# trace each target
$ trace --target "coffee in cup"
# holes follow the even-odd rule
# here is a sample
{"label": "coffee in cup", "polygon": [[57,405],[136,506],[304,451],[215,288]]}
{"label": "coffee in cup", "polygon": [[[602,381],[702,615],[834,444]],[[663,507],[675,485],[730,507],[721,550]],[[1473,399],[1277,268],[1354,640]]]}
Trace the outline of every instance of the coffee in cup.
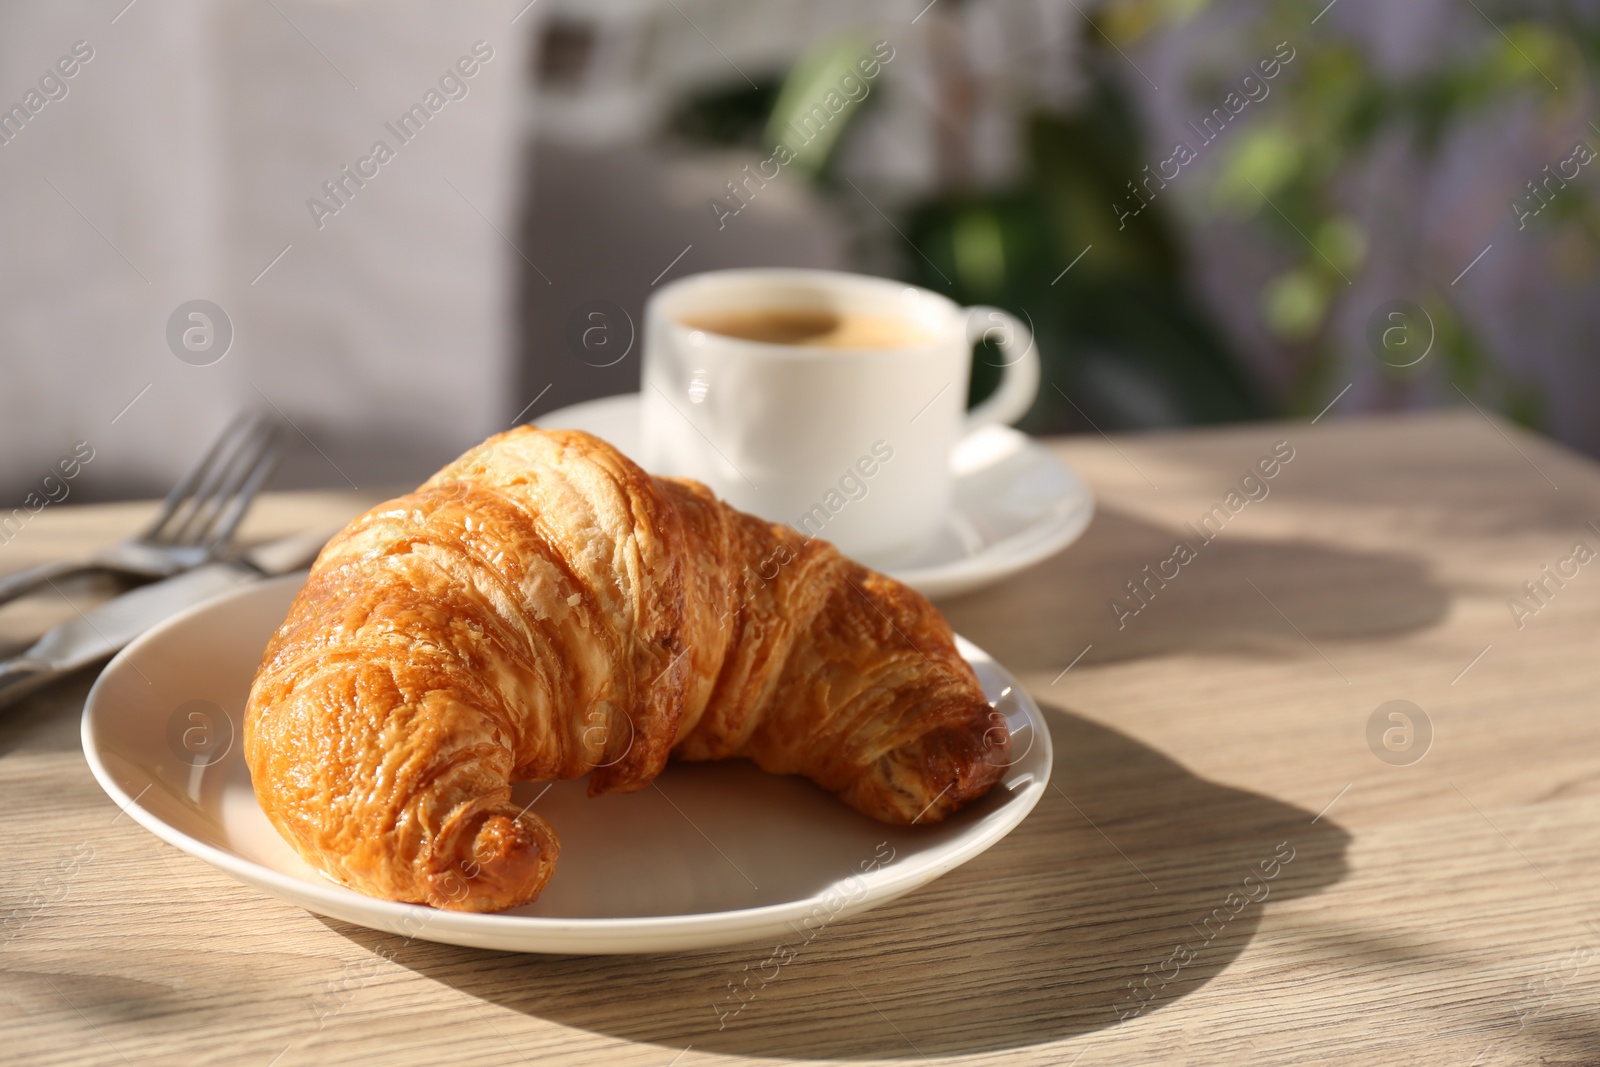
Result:
{"label": "coffee in cup", "polygon": [[870,349],[907,347],[927,344],[933,339],[918,323],[902,315],[836,311],[826,308],[768,308],[718,310],[680,316],[678,321],[692,330],[700,330],[726,337],[770,344],[796,345],[835,349]]}
{"label": "coffee in cup", "polygon": [[[948,460],[959,438],[979,426],[1015,421],[1029,408],[1038,390],[1040,362],[1027,326],[995,307],[965,308],[929,290],[885,279],[820,270],[744,269],[710,272],[678,279],[653,295],[646,306],[642,435],[645,465],[654,472],[697,478],[734,506],[827,540],[865,562],[886,565],[911,552],[938,530],[951,509],[954,484]],[[1007,362],[998,390],[969,413],[965,401],[975,342],[993,339]]]}

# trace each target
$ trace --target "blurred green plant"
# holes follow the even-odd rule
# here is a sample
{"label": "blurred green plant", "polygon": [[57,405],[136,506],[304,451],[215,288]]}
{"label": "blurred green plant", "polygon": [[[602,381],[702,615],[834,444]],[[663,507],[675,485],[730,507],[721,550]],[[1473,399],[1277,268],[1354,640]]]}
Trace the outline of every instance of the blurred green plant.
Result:
{"label": "blurred green plant", "polygon": [[[1430,182],[1423,180],[1455,132],[1468,122],[1527,113],[1554,124],[1579,125],[1600,57],[1600,22],[1560,5],[1530,11],[1484,0],[1474,6],[1498,29],[1454,40],[1398,74],[1376,59],[1371,42],[1341,30],[1338,17],[1318,18],[1302,0],[1266,0],[1234,5],[1216,32],[1248,39],[1244,55],[1267,55],[1284,40],[1297,52],[1291,69],[1271,83],[1271,103],[1207,147],[1201,174],[1183,179],[1184,218],[1174,213],[1178,196],[1156,197],[1120,229],[1114,203],[1130,203],[1130,186],[1161,153],[1152,149],[1125,88],[1131,76],[1123,53],[1147,38],[1207,13],[1211,0],[1101,0],[1080,26],[1086,92],[1070,115],[1025,108],[1026,167],[1010,188],[988,189],[951,182],[931,195],[887,206],[899,223],[875,230],[898,254],[902,275],[963,302],[995,304],[1032,320],[1046,364],[1046,389],[1024,426],[1041,431],[1097,426],[1108,430],[1316,412],[1339,390],[1335,329],[1377,242],[1415,278],[1444,268],[1424,260],[1420,226]],[[1272,398],[1242,370],[1222,331],[1195,297],[1183,238],[1211,221],[1260,233],[1275,266],[1256,294],[1257,318],[1285,359],[1287,387]],[[1455,387],[1537,427],[1545,407],[1538,390],[1499,360],[1441,283],[1440,295],[1406,294],[1423,301],[1436,332],[1437,361],[1385,371],[1394,393]],[[833,39],[804,54],[776,95],[732,94],[722,110],[744,116],[740,132],[723,143],[762,144],[791,103],[829,75],[858,44]],[[1533,222],[1554,245],[1553,261],[1573,277],[1593,276],[1600,230],[1600,201],[1573,185]],[[1378,234],[1366,232],[1352,180],[1396,143],[1414,179],[1399,190]],[[877,221],[834,167],[858,112],[850,112],[806,163],[818,186],[872,230]],[[1232,88],[1232,67],[1195,77],[1188,106],[1200,115]],[[975,361],[972,397],[980,400],[999,378],[990,354]]]}
{"label": "blurred green plant", "polygon": [[[1368,259],[1371,237],[1350,213],[1351,180],[1383,146],[1399,142],[1416,181],[1387,195],[1411,198],[1407,209],[1387,212],[1385,244],[1413,258],[1408,274],[1421,275],[1423,199],[1434,185],[1419,178],[1436,163],[1451,134],[1470,121],[1527,109],[1553,122],[1576,119],[1588,98],[1589,69],[1600,57],[1600,26],[1587,26],[1564,5],[1537,12],[1486,2],[1475,6],[1485,19],[1484,32],[1432,51],[1428,64],[1395,74],[1376,59],[1371,42],[1343,32],[1336,17],[1309,24],[1306,5],[1295,0],[1262,0],[1249,24],[1259,50],[1289,40],[1298,51],[1294,76],[1277,80],[1271,112],[1219,144],[1220,155],[1205,207],[1214,215],[1266,230],[1282,263],[1260,290],[1260,321],[1288,354],[1293,372],[1286,410],[1313,413],[1340,387],[1331,380],[1338,361],[1332,327]],[[1396,391],[1446,379],[1468,393],[1488,399],[1517,422],[1537,427],[1545,409],[1537,389],[1496,358],[1468,317],[1441,297],[1426,301],[1442,363],[1387,370]],[[1121,46],[1131,46],[1146,34],[1194,16],[1208,0],[1182,5],[1149,0],[1108,0],[1106,26]],[[1600,235],[1600,210],[1574,188],[1564,211],[1583,216],[1589,232]],[[1557,95],[1555,84],[1575,90]],[[1427,263],[1435,275],[1445,266]]]}
{"label": "blurred green plant", "polygon": [[[764,132],[767,144],[789,143],[795,150],[793,165],[814,175],[819,174],[833,157],[833,151],[840,138],[857,117],[856,112],[872,98],[870,80],[862,80],[857,70],[857,61],[871,54],[871,43],[852,33],[823,42],[808,50],[792,68],[770,112]],[[806,135],[807,139],[797,137],[796,132],[814,109],[830,92],[834,93],[845,79],[850,79],[866,94],[860,100],[846,105],[838,119]]]}
{"label": "blurred green plant", "polygon": [[[953,192],[924,200],[906,209],[905,237],[921,254],[905,258],[910,278],[963,304],[994,304],[1031,321],[1044,362],[1046,387],[1024,426],[1041,432],[1080,428],[1121,429],[1256,418],[1269,413],[1268,403],[1232,358],[1218,328],[1188,292],[1188,273],[1176,227],[1163,202],[1153,201],[1133,224],[1120,232],[1111,205],[1126,196],[1126,182],[1143,166],[1132,108],[1110,79],[1096,79],[1093,102],[1073,116],[1036,113],[1028,124],[1026,178],[1016,190]],[[971,395],[976,402],[992,389],[1000,376],[996,355],[983,351],[975,361]]]}
{"label": "blurred green plant", "polygon": [[[1046,387],[1025,425],[1040,432],[1094,426],[1110,429],[1247,419],[1271,413],[1267,401],[1233,361],[1215,325],[1190,297],[1176,226],[1159,204],[1142,215],[1143,226],[1120,233],[1109,205],[1126,194],[1123,186],[1142,164],[1138,122],[1130,102],[1110,77],[1096,77],[1092,103],[1069,117],[1038,112],[1029,117],[1027,175],[1016,188],[997,191],[951,189],[894,207],[900,222],[879,235],[899,257],[901,275],[964,304],[994,304],[1031,321],[1046,367]],[[764,124],[752,121],[756,94],[748,88],[701,93],[688,100],[672,124],[677,132],[718,130],[716,139],[700,135],[702,143],[766,145],[783,129],[790,110],[805,108],[819,86],[831,84],[863,51],[858,39],[824,41],[797,61]],[[858,190],[838,176],[837,162],[848,129],[866,107],[842,114],[822,152],[808,152],[803,170],[869,233],[886,229]],[[993,390],[1001,374],[999,354],[985,346],[975,360],[969,399],[975,404]],[[728,115],[744,116],[744,124],[726,122]]]}

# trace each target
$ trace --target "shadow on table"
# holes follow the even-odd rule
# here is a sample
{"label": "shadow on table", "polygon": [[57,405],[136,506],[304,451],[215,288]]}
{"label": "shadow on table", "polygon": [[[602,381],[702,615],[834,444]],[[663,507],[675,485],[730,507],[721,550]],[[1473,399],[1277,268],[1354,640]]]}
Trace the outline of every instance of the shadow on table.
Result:
{"label": "shadow on table", "polygon": [[0,758],[17,751],[48,752],[71,752],[81,748],[80,726],[82,708],[98,671],[86,669],[0,709]]}
{"label": "shadow on table", "polygon": [[[0,707],[0,757],[23,747],[34,751],[68,751],[80,748],[79,723],[85,698],[104,662],[82,669]],[[77,617],[76,610],[87,609],[133,587],[131,583],[105,574],[86,574],[57,579],[42,590],[0,605],[0,659],[19,655],[51,627]]]}
{"label": "shadow on table", "polygon": [[[1110,509],[1100,510],[1080,543],[995,587],[938,604],[954,629],[986,649],[1012,671],[1059,671],[1088,644],[1084,665],[1203,650],[1298,656],[1313,654],[1306,644],[1412,633],[1439,623],[1450,610],[1450,592],[1433,578],[1425,556],[1332,548],[1308,541],[1254,539],[1226,528],[1209,543]],[[1165,565],[1181,538],[1197,550],[1190,563]],[[1143,603],[1126,589],[1131,580],[1139,585]],[[1121,616],[1110,607],[1114,600],[1130,613]]]}
{"label": "shadow on table", "polygon": [[[395,962],[474,997],[571,1028],[663,1046],[663,1061],[692,1044],[697,1052],[769,1057],[914,1059],[1028,1047],[1114,1026],[1125,1017],[1148,1016],[1201,987],[1230,965],[1249,943],[1267,909],[1334,884],[1345,875],[1346,831],[1312,813],[1272,799],[1210,782],[1123,734],[1057,708],[1047,710],[1056,750],[1053,784],[1029,819],[990,851],[907,898],[825,931],[719,1030],[718,1004],[773,951],[766,943],[674,956],[558,957],[494,953],[416,942],[400,947]],[[323,919],[335,931],[371,949],[396,943],[391,936]]]}

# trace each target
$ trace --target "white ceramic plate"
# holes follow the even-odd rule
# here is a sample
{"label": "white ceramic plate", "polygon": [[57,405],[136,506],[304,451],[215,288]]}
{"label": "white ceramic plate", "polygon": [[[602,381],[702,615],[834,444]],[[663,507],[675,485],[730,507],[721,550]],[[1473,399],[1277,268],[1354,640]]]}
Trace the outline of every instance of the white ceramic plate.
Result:
{"label": "white ceramic plate", "polygon": [[[1008,427],[989,426],[964,439],[950,458],[955,482],[955,508],[942,527],[913,556],[862,561],[933,598],[955,595],[989,585],[1055,554],[1080,536],[1092,517],[1094,505],[1091,489],[1073,469],[1024,434]],[[640,399],[638,394],[625,394],[565,407],[536,420],[545,429],[582,429],[604,439],[637,462],[640,453]]]}
{"label": "white ceramic plate", "polygon": [[[994,792],[940,825],[895,828],[864,817],[802,779],[766,775],[745,762],[670,765],[654,786],[633,794],[587,798],[584,780],[517,787],[518,802],[532,801],[562,837],[562,854],[549,887],[534,905],[495,915],[457,913],[373,899],[338,886],[302,862],[258,808],[241,748],[242,712],[262,651],[304,579],[302,574],[252,585],[186,611],[147,633],[112,660],[88,695],[81,737],[90,769],[113,800],[153,834],[240,880],[317,913],[375,929],[445,943],[502,950],[555,953],[637,953],[688,950],[761,939],[795,940],[797,932],[891,901],[980,854],[1018,825],[1040,799],[1053,762],[1048,731],[1036,705],[1005,670],[969,642],[959,645],[1014,734],[1013,761]],[[208,764],[196,767],[188,750],[215,747]]]}

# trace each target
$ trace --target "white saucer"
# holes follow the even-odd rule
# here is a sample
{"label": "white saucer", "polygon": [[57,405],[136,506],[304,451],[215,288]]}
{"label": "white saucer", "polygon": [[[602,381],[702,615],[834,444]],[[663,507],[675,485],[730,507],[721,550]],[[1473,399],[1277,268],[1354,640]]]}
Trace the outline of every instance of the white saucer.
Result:
{"label": "white saucer", "polygon": [[[992,584],[1055,554],[1080,536],[1092,517],[1095,502],[1090,488],[1075,471],[1029,437],[1009,427],[988,427],[966,438],[950,458],[955,480],[955,508],[940,530],[913,556],[888,560],[861,560],[932,598],[951,596]],[[640,453],[640,395],[625,394],[559,408],[535,421],[547,429],[579,429],[598,435],[636,461]]]}
{"label": "white saucer", "polygon": [[[246,587],[184,612],[144,635],[111,661],[88,696],[82,724],[82,744],[92,772],[114,802],[155,835],[244,882],[322,915],[407,937],[496,950],[554,953],[638,953],[688,950],[756,940],[771,945],[804,940],[823,924],[887,903],[971,859],[1002,839],[1034,808],[1048,781],[1053,758],[1048,730],[1036,705],[1007,672],[971,643],[957,641],[1014,737],[1013,760],[995,791],[938,826],[890,827],[861,815],[802,779],[766,775],[745,762],[669,765],[653,789],[589,799],[584,780],[517,787],[518,803],[533,801],[562,837],[562,852],[553,879],[537,904],[495,915],[459,913],[374,899],[340,887],[307,866],[271,826],[257,804],[242,753],[242,711],[263,650],[304,578],[303,573]],[[195,767],[184,741],[185,731],[202,730],[192,741],[223,737],[208,765]],[[211,702],[222,715],[195,719],[197,702]]]}

